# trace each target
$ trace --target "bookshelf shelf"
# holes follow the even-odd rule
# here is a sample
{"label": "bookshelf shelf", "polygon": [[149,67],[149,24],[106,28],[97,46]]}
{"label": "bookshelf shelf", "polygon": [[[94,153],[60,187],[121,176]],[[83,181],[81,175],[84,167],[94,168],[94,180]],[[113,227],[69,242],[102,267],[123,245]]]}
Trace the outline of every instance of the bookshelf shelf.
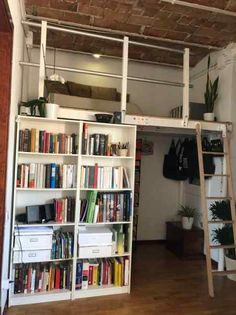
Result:
{"label": "bookshelf shelf", "polygon": [[38,303],[42,303],[56,301],[67,300],[71,298],[71,292],[70,290],[58,289],[59,290],[44,291],[35,293],[19,294],[12,294],[11,297],[10,304],[11,306]]}
{"label": "bookshelf shelf", "polygon": [[16,188],[17,191],[48,191],[46,192],[53,191],[75,191],[78,189],[74,188]]}
{"label": "bookshelf shelf", "polygon": [[[51,204],[58,200],[74,200],[73,208],[75,212],[72,217],[67,216],[67,220],[73,220],[73,222],[57,222],[56,211],[52,220],[46,223],[30,224],[19,223],[14,219],[12,223],[12,227],[10,279],[13,281],[9,296],[9,305],[20,305],[98,296],[126,293],[130,293],[130,283],[132,247],[133,204],[136,134],[136,127],[132,125],[120,125],[61,119],[54,120],[38,117],[18,116],[16,120],[17,126],[17,131],[15,162],[14,194],[13,209],[13,218],[22,213],[27,206]],[[62,259],[50,259],[46,261],[24,261],[23,280],[28,271],[38,273],[37,264],[43,267],[44,272],[48,272],[50,267],[68,271],[72,280],[72,286],[70,290],[63,289],[23,294],[24,293],[14,294],[14,289],[23,292],[20,286],[14,287],[14,280],[19,281],[19,277],[14,278],[20,267],[19,263],[13,263],[14,252],[16,251],[14,239],[14,229],[30,227],[38,235],[41,227],[51,230],[54,234],[73,235],[73,257]],[[99,229],[106,227],[112,231],[121,229],[125,239],[124,253],[99,258],[108,258],[113,267],[112,272],[117,272],[114,265],[126,263],[126,273],[129,285],[121,287],[113,285],[104,285],[100,287],[89,285],[87,290],[76,290],[77,262],[82,260],[78,256],[78,238],[79,227],[89,228],[95,227]],[[99,221],[103,220],[106,222],[88,223],[79,221],[81,217],[80,208],[82,200],[90,195],[93,190],[99,196],[109,195],[115,198],[119,195],[119,201],[123,208],[115,206],[116,215],[98,218]],[[129,156],[115,156],[82,154],[83,150],[84,130],[85,124],[90,135],[95,134],[105,134],[110,143],[106,142],[107,149],[111,144],[124,143],[129,143]],[[57,140],[58,133],[74,139],[73,150],[65,150],[69,152],[78,152],[78,154],[47,153],[35,152],[26,152],[22,150],[37,151],[41,148],[36,142],[45,138],[38,138],[38,133],[43,130]],[[27,176],[34,174],[33,186],[48,186],[48,177],[51,183],[52,169],[60,163],[65,164],[73,163],[74,170],[72,184],[67,182],[68,187],[75,186],[77,188],[23,188],[28,185]],[[96,164],[104,170],[101,176],[101,182],[96,186],[118,187],[129,186],[129,188],[116,189],[94,188],[87,188],[81,187],[82,170],[85,163],[94,168]],[[32,136],[30,146],[25,146],[18,140],[26,139],[21,136],[27,134],[27,128]],[[36,174],[41,174],[41,167],[35,166],[35,173],[32,172],[33,164],[50,166],[46,170],[46,174],[37,179]],[[107,183],[104,178],[109,175],[105,171],[106,166],[114,172]],[[56,170],[58,183],[61,183],[61,171],[60,164]],[[30,242],[30,248],[23,250],[37,251]],[[88,257],[88,263],[94,261],[95,256],[93,260]],[[114,182],[115,171],[117,178]],[[106,221],[108,218],[114,221]],[[118,218],[123,221],[115,221]],[[130,221],[124,221],[128,217]],[[44,178],[47,184],[44,185]],[[94,222],[95,219],[87,222]],[[113,152],[110,147],[109,152]],[[69,167],[66,172],[70,172]],[[107,259],[103,259],[105,264]],[[116,174],[118,169],[120,173]],[[53,147],[55,143],[53,139]]]}
{"label": "bookshelf shelf", "polygon": [[135,157],[129,156],[112,156],[96,155],[81,155],[81,157],[85,159],[85,158],[96,159],[103,159],[114,160],[112,159],[116,160],[114,159],[125,160],[131,160]]}
{"label": "bookshelf shelf", "polygon": [[132,191],[132,189],[130,188],[117,189],[111,188],[111,189],[95,188],[80,188],[81,191],[92,191],[107,192],[115,192],[128,191]]}
{"label": "bookshelf shelf", "polygon": [[106,225],[114,225],[118,224],[116,225],[126,224],[130,224],[133,222],[131,221],[115,221],[111,222],[105,222],[89,223],[79,222],[79,226],[97,226],[101,225],[99,226]]}
{"label": "bookshelf shelf", "polygon": [[[130,253],[129,252],[125,252],[122,254],[117,254],[106,256],[102,256],[98,258],[108,258],[123,257],[130,256]],[[83,259],[87,259],[83,257],[84,258],[77,257],[78,260]]]}
{"label": "bookshelf shelf", "polygon": [[69,223],[46,223],[30,224],[17,224],[16,222],[15,227],[40,227],[44,226],[55,227],[72,226],[76,225],[74,224],[76,223],[67,222]]}
{"label": "bookshelf shelf", "polygon": [[61,157],[78,157],[78,154],[70,154],[54,153],[49,153],[33,152],[28,152],[20,151],[17,153],[21,156],[45,156],[43,157],[47,156],[51,156],[56,157],[56,156]]}
{"label": "bookshelf shelf", "polygon": [[[60,262],[71,261],[74,259],[72,258],[65,258],[61,259],[51,259],[43,262],[45,263],[56,262]],[[18,263],[13,263],[16,265],[17,264],[21,264],[25,262],[20,262]],[[52,291],[54,291],[53,289]]]}
{"label": "bookshelf shelf", "polygon": [[98,287],[99,286],[92,287],[86,290],[76,290],[74,294],[74,297],[77,298],[86,298],[91,297],[108,295],[121,294],[129,293],[130,291],[130,290],[129,286],[117,287],[119,286],[110,285],[106,285],[108,286],[104,286]]}

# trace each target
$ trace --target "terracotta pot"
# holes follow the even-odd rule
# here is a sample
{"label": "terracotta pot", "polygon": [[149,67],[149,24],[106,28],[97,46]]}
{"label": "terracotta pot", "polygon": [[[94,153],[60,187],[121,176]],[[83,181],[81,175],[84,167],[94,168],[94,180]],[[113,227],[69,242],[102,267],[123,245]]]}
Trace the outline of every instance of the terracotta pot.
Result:
{"label": "terracotta pot", "polygon": [[193,217],[182,217],[182,225],[183,229],[190,230],[192,227],[194,219]]}
{"label": "terracotta pot", "polygon": [[204,120],[207,121],[215,121],[215,116],[213,112],[207,112],[209,113],[204,113]]}

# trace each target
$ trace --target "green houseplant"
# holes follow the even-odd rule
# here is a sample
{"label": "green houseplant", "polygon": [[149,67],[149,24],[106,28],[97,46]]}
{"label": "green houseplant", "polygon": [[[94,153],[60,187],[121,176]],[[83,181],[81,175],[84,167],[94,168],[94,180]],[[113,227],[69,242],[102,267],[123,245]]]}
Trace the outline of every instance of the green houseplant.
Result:
{"label": "green houseplant", "polygon": [[179,209],[178,210],[178,215],[181,216],[182,220],[182,225],[183,229],[185,229],[190,230],[192,227],[194,220],[194,219],[198,214],[198,210],[195,208],[191,207],[187,205],[180,205]]}
{"label": "green houseplant", "polygon": [[[233,229],[232,224],[228,223],[221,223],[221,225],[213,230],[212,235],[212,241],[217,244],[224,245],[233,245],[234,243]],[[223,200],[221,201],[217,201],[211,204],[210,208],[211,216],[213,220],[218,221],[231,221],[232,219],[231,215],[230,200]],[[224,251],[226,267],[227,270],[236,270],[236,254],[234,248],[225,248]],[[236,281],[236,275],[228,275],[229,279]]]}
{"label": "green houseplant", "polygon": [[204,114],[204,120],[210,121],[214,121],[215,120],[214,111],[215,102],[218,96],[218,91],[219,75],[214,81],[214,82],[211,81],[209,72],[210,70],[210,65],[211,59],[209,54],[208,60],[207,75],[206,89],[204,95],[205,103],[207,112],[205,113]]}
{"label": "green houseplant", "polygon": [[44,117],[46,116],[45,109],[45,105],[47,102],[47,100],[45,98],[41,97],[38,99],[34,99],[27,102],[21,102],[20,105],[25,107],[29,107],[30,109],[30,115],[33,116],[37,116],[39,114],[40,117]]}

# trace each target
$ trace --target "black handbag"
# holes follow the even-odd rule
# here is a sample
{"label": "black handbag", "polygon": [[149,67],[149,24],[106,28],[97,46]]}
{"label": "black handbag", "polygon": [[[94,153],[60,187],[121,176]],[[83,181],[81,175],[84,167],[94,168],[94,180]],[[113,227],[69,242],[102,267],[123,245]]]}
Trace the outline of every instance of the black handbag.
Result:
{"label": "black handbag", "polygon": [[[224,152],[222,140],[220,139],[213,139],[215,140],[211,140],[211,151],[214,152]],[[214,157],[222,157],[222,155],[216,155],[218,154],[214,155]]]}
{"label": "black handbag", "polygon": [[168,153],[169,154],[166,154],[164,158],[163,169],[163,176],[166,178],[179,181],[188,179],[187,178],[187,177],[184,171],[183,172],[183,168],[179,163],[179,158],[181,151],[181,144],[180,140],[175,144],[174,140],[172,140]]}
{"label": "black handbag", "polygon": [[[215,172],[215,166],[213,158],[213,156],[209,154],[205,154],[203,155],[204,173],[207,174],[214,174]],[[210,143],[206,137],[205,136],[202,140],[202,150],[205,151],[210,152],[212,151],[212,147],[211,142]],[[211,176],[205,176],[206,179],[210,177]]]}

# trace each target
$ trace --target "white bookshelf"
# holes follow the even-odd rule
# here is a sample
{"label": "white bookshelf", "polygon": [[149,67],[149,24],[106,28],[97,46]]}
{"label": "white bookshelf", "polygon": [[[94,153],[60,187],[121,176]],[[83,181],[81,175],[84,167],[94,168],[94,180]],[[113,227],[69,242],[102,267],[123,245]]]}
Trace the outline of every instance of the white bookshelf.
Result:
{"label": "white bookshelf", "polygon": [[[14,282],[9,294],[9,306],[14,305],[19,305],[81,298],[126,293],[130,293],[131,274],[132,242],[133,208],[134,180],[136,139],[136,127],[129,125],[102,124],[95,122],[87,122],[61,119],[53,120],[45,118],[18,116],[16,120],[17,126],[16,149],[15,163],[16,167],[15,172],[14,194],[12,232],[13,230],[10,275],[10,279],[14,281],[14,270],[17,264],[13,264],[14,232],[14,227],[30,227],[35,228],[45,226],[72,232],[74,236],[73,258],[53,259],[47,261],[47,263],[54,262],[64,262],[72,264],[72,286],[70,290],[61,289],[27,294],[20,293],[14,294]],[[121,254],[113,254],[108,258],[125,257],[129,257],[129,286],[123,286],[107,285],[99,286],[91,286],[86,290],[75,290],[76,270],[76,266],[78,259],[82,259],[78,255],[78,231],[79,227],[113,227],[111,226],[124,225],[129,229],[128,238],[128,250]],[[94,190],[102,193],[121,192],[126,191],[132,193],[131,217],[126,221],[103,222],[93,223],[79,222],[80,214],[80,200],[85,197],[88,192]],[[47,164],[51,163],[64,164],[76,164],[77,168],[77,183],[76,188],[24,188],[16,187],[17,177],[17,164],[38,163]],[[78,135],[78,152],[74,154],[50,153],[30,152],[18,151],[19,134],[19,130],[35,128],[39,130],[45,130],[52,133],[61,133],[70,134],[74,133]],[[16,222],[15,219],[16,215],[24,212],[26,206],[49,203],[55,198],[63,198],[67,196],[74,197],[76,202],[75,209],[75,222],[66,222],[60,223],[54,222],[50,222],[39,224],[28,224]],[[85,165],[94,166],[96,162],[99,166],[125,167],[128,172],[130,187],[119,189],[82,188],[80,184],[80,180],[81,168]],[[129,151],[128,156],[123,157],[117,156],[109,156],[82,154],[82,143],[83,125],[85,122],[88,126],[89,134],[98,133],[112,135],[112,143],[124,143],[129,142]]]}

